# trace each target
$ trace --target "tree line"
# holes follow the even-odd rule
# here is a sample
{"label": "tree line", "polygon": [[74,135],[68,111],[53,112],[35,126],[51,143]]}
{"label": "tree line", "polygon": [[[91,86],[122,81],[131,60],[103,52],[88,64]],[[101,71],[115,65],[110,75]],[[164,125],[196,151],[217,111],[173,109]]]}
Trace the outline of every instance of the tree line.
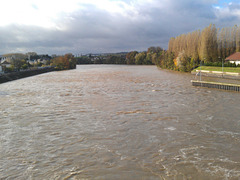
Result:
{"label": "tree line", "polygon": [[17,71],[32,69],[35,69],[41,67],[55,67],[56,70],[60,70],[75,69],[77,64],[76,60],[72,54],[70,53],[66,54],[62,56],[58,56],[54,57],[54,58],[46,54],[47,55],[38,55],[37,53],[33,52],[28,52],[30,53],[23,54],[19,53],[15,53],[3,55],[4,59],[6,56],[7,60],[3,60],[8,62],[9,66],[0,64],[2,65],[3,72],[7,73]]}
{"label": "tree line", "polygon": [[[214,24],[210,24],[210,25],[202,30],[197,30],[193,32],[188,33],[179,35],[180,36],[170,38],[168,45],[168,50],[164,50],[160,47],[150,47],[147,51],[138,53],[137,51],[133,51],[128,53],[126,57],[126,64],[155,64],[162,68],[188,72],[201,64],[219,66],[221,66],[225,58],[236,52],[240,52],[240,28],[236,25],[232,27],[216,28]],[[228,63],[225,63],[224,66],[228,66],[235,67],[236,65]]]}
{"label": "tree line", "polygon": [[91,54],[79,57],[75,57],[77,64],[126,64],[126,53],[122,53],[120,54],[113,54],[101,55],[95,56],[91,55]]}
{"label": "tree line", "polygon": [[157,64],[158,59],[160,56],[163,50],[161,47],[155,47],[151,46],[153,47],[149,47],[147,51],[139,52],[135,51],[129,52],[126,56],[126,63],[128,64],[145,65],[150,65]]}
{"label": "tree line", "polygon": [[140,52],[136,51],[132,51],[124,53],[119,53],[94,56],[91,55],[91,54],[87,56],[87,55],[75,58],[77,62],[77,64],[119,64],[138,65],[150,65],[157,64],[158,59],[162,51],[164,50],[160,47],[149,47],[147,51]]}
{"label": "tree line", "polygon": [[196,31],[170,38],[168,45],[168,50],[164,50],[160,47],[149,47],[146,51],[140,52],[136,51],[132,51],[127,53],[115,54],[109,54],[105,55],[93,56],[91,54],[87,56],[75,57],[71,54],[67,54],[53,59],[53,65],[57,66],[58,69],[71,69],[76,67],[76,64],[123,64],[150,65],[156,65],[162,68],[188,72],[203,63],[203,64],[220,66],[222,61],[228,56],[236,52],[240,52],[240,29],[237,25],[230,27],[220,29],[215,27],[215,25],[211,24],[202,30],[196,30]]}
{"label": "tree line", "polygon": [[223,61],[227,57],[232,54],[236,52],[240,52],[240,28],[236,25],[232,27],[228,27],[220,29],[220,28],[217,29],[214,24],[210,24],[209,26],[205,28],[201,31],[199,30],[185,34],[179,35],[180,36],[170,38],[168,45],[168,51],[165,52],[164,58],[159,61],[159,65],[166,68],[178,70],[183,71],[190,71],[201,63],[212,65],[213,64],[218,64]]}

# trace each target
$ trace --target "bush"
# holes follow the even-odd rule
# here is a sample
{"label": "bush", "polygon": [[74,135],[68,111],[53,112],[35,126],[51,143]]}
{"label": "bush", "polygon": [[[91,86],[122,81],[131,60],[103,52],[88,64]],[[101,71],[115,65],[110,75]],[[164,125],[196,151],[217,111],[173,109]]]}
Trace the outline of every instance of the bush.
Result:
{"label": "bush", "polygon": [[[201,65],[205,66],[209,66],[222,67],[222,62],[208,62]],[[236,65],[236,63],[233,63],[227,62],[228,63],[224,63],[224,67],[240,67],[240,63],[239,65]]]}
{"label": "bush", "polygon": [[21,68],[25,70],[26,69],[28,69],[28,65],[26,64],[24,64],[24,66],[23,64]]}

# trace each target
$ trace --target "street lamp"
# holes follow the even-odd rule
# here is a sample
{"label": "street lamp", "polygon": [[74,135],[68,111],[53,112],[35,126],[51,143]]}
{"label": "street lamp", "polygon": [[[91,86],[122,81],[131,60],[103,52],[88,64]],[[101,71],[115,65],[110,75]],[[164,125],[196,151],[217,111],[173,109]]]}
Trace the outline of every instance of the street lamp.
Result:
{"label": "street lamp", "polygon": [[[200,82],[202,78],[201,77],[202,71],[201,73],[202,60],[200,60]],[[203,58],[204,63],[205,61],[205,59],[207,58]]]}
{"label": "street lamp", "polygon": [[201,80],[201,70],[202,60],[200,60],[200,82]]}
{"label": "street lamp", "polygon": [[223,57],[222,59],[222,76],[223,78],[224,66]]}
{"label": "street lamp", "polygon": [[[224,68],[224,64],[223,59],[225,58],[222,58],[222,76],[223,78]],[[217,57],[220,59],[222,57]]]}

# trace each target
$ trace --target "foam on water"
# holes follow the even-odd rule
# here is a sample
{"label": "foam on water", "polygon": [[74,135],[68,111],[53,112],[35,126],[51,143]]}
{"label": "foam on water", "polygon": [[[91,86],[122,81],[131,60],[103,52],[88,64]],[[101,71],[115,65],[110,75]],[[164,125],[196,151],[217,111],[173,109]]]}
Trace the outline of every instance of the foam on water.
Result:
{"label": "foam on water", "polygon": [[240,97],[235,93],[191,87],[191,74],[159,70],[154,66],[93,66],[80,66],[75,70],[49,73],[6,83],[0,85],[0,95],[1,99],[0,112],[0,179],[151,179],[237,179],[240,175],[240,159],[239,154],[240,144],[239,107]]}

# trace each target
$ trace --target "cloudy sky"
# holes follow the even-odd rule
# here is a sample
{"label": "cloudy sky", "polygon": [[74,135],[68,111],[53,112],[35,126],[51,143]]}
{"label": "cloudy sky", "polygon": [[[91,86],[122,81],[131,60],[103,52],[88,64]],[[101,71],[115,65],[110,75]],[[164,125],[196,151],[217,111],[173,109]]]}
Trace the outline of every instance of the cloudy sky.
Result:
{"label": "cloudy sky", "polygon": [[0,54],[15,52],[20,52],[24,53],[34,51],[38,53],[57,54],[64,54],[70,52],[74,54],[116,52],[136,50],[141,51],[145,50],[151,46],[160,46],[166,49],[169,38],[185,33],[204,28],[211,23],[215,24],[218,28],[232,26],[236,24],[240,26],[240,4],[239,0],[142,0],[8,0],[0,1]]}

